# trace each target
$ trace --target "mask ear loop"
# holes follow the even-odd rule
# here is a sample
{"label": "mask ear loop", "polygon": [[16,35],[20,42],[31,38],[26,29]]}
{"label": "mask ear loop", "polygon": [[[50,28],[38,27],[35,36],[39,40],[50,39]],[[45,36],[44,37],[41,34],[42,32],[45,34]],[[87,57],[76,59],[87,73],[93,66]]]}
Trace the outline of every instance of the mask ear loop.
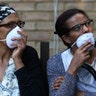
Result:
{"label": "mask ear loop", "polygon": [[75,41],[71,46],[71,49],[76,43]]}
{"label": "mask ear loop", "polygon": [[3,40],[0,40],[1,41],[6,41],[6,39],[1,39]]}
{"label": "mask ear loop", "polygon": [[93,76],[96,81],[96,71],[89,65],[85,63],[80,67],[84,68],[90,72]]}

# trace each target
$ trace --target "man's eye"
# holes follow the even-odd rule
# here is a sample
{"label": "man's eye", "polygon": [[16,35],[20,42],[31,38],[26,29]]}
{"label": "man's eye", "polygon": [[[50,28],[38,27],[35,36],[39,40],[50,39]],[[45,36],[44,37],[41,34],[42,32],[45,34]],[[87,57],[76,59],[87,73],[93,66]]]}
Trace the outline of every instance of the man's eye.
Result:
{"label": "man's eye", "polygon": [[93,25],[93,22],[90,21],[86,23],[89,25]]}
{"label": "man's eye", "polygon": [[78,25],[74,27],[73,30],[77,31],[81,31],[80,30],[82,26],[80,25]]}

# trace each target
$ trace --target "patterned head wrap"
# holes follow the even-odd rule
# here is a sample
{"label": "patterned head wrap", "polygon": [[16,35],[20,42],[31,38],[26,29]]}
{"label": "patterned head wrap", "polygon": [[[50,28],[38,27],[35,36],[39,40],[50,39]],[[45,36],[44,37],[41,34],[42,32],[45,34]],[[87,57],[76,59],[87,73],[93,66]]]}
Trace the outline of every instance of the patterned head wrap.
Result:
{"label": "patterned head wrap", "polygon": [[0,22],[6,17],[11,14],[14,13],[16,13],[16,11],[8,5],[4,4],[0,4]]}

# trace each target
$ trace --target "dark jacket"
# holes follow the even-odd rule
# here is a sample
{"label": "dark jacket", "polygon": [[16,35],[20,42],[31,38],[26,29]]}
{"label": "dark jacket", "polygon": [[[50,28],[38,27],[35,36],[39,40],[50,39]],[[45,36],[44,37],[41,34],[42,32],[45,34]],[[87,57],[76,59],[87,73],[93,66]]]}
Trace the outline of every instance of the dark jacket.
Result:
{"label": "dark jacket", "polygon": [[29,46],[26,46],[26,47],[22,56],[22,60],[25,65],[24,67],[16,71],[15,74],[17,76],[20,92],[21,96],[46,96],[46,93],[44,80],[41,66],[40,61],[38,57],[38,55],[35,49]]}

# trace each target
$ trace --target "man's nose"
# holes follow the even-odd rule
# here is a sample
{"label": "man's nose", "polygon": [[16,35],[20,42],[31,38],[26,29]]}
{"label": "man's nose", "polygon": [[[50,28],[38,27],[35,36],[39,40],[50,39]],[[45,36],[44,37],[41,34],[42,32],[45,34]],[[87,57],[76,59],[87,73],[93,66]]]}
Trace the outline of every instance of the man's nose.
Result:
{"label": "man's nose", "polygon": [[88,32],[89,30],[88,25],[87,27],[84,23],[83,28],[83,32]]}

